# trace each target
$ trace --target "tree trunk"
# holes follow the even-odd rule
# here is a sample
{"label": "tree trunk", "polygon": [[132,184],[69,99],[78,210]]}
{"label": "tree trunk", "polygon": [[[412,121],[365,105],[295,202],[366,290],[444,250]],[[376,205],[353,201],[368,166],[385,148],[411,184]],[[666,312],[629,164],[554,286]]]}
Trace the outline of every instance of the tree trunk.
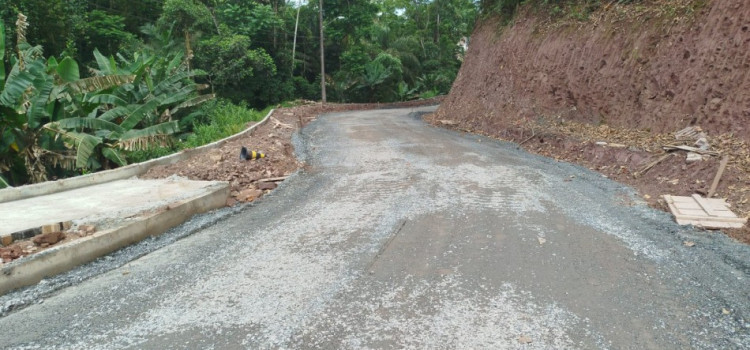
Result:
{"label": "tree trunk", "polygon": [[292,69],[291,73],[293,77],[294,72],[295,62],[294,63],[295,58],[296,48],[297,37],[298,29],[299,18],[301,7],[298,2],[297,4],[298,8],[295,25],[294,38],[293,42],[292,61]]}
{"label": "tree trunk", "polygon": [[[275,51],[277,48],[277,28],[276,24],[274,24],[273,29],[273,47]],[[278,16],[278,0],[274,0],[276,1],[273,1],[273,6],[274,14],[277,18]]]}
{"label": "tree trunk", "polygon": [[193,54],[190,43],[190,35],[188,30],[185,30],[184,34],[185,34],[186,57],[186,62],[188,70],[189,72],[191,68],[190,62],[193,56]]}
{"label": "tree trunk", "polygon": [[209,8],[209,11],[216,29],[218,35],[221,35],[220,29],[215,15],[214,8]]}
{"label": "tree trunk", "polygon": [[320,46],[321,68],[321,93],[322,103],[325,104],[326,102],[326,97],[325,74],[325,69],[324,46],[324,38],[323,15],[323,0],[319,0],[319,7],[320,5],[319,14],[320,40]]}

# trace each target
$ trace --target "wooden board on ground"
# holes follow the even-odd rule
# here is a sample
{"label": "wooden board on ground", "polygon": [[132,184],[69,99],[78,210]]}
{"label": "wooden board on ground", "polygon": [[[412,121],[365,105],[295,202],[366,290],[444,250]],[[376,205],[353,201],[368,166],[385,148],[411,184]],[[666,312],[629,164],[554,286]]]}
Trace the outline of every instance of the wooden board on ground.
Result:
{"label": "wooden board on ground", "polygon": [[676,220],[679,225],[692,225],[710,229],[731,228],[740,228],[744,226],[748,218],[740,218],[729,209],[729,205],[724,199],[704,198],[696,194],[690,197],[665,195],[663,196]]}

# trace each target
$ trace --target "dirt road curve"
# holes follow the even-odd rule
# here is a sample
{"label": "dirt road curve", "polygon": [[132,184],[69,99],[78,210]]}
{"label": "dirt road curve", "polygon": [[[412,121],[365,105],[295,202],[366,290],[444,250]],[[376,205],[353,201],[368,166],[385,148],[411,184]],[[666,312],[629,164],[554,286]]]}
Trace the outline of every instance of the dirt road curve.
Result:
{"label": "dirt road curve", "polygon": [[523,153],[511,145],[431,127],[409,113],[412,109],[327,114],[305,128],[296,140],[297,151],[308,166],[259,202],[237,211],[187,237],[115,269],[58,292],[39,303],[0,318],[1,348],[130,349],[267,349],[367,349],[400,348],[427,349],[554,349],[565,348],[662,349],[697,348],[738,349],[750,347],[750,246],[736,244],[721,234],[710,234],[676,226],[666,214],[650,209],[628,189],[586,169]]}

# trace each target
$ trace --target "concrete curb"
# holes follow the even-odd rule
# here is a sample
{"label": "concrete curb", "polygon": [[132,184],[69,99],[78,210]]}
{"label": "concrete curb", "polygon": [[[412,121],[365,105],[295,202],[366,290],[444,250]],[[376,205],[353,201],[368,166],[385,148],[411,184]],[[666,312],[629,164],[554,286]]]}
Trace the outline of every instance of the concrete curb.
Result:
{"label": "concrete curb", "polygon": [[191,157],[202,152],[220,147],[225,143],[243,136],[254,131],[258,127],[266,123],[276,109],[271,109],[263,119],[254,125],[236,134],[209,144],[140,163],[132,164],[119,168],[71,178],[18,187],[8,188],[0,190],[0,203],[12,201],[69,190],[87,186],[129,178],[143,174],[155,166],[172,164]]}
{"label": "concrete curb", "polygon": [[77,266],[139,241],[149,236],[158,235],[173,227],[182,223],[194,215],[225,206],[230,190],[229,184],[225,182],[217,182],[207,188],[208,193],[172,204],[153,213],[147,214],[124,226],[95,233],[91,236],[78,239],[67,244],[19,259],[8,264],[0,269],[0,295],[14,289],[35,284],[44,278],[70,270]]}

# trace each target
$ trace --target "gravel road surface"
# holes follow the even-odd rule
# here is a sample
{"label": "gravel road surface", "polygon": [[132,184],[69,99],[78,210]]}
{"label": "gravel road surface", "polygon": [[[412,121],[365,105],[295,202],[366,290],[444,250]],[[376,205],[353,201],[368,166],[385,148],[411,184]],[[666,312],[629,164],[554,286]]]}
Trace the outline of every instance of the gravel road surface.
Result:
{"label": "gravel road surface", "polygon": [[[145,242],[27,290],[0,297],[6,312],[0,320],[0,348],[103,349],[554,349],[750,349],[750,249],[721,235],[677,226],[667,214],[651,209],[630,189],[583,168],[528,154],[511,144],[427,126],[416,114],[433,108],[349,112],[325,115],[305,128],[295,139],[297,153],[309,165],[256,204],[200,216],[164,236],[165,243]],[[18,300],[32,304],[9,312]],[[81,282],[75,282],[95,269],[97,274]],[[50,294],[48,285],[66,286]]]}

